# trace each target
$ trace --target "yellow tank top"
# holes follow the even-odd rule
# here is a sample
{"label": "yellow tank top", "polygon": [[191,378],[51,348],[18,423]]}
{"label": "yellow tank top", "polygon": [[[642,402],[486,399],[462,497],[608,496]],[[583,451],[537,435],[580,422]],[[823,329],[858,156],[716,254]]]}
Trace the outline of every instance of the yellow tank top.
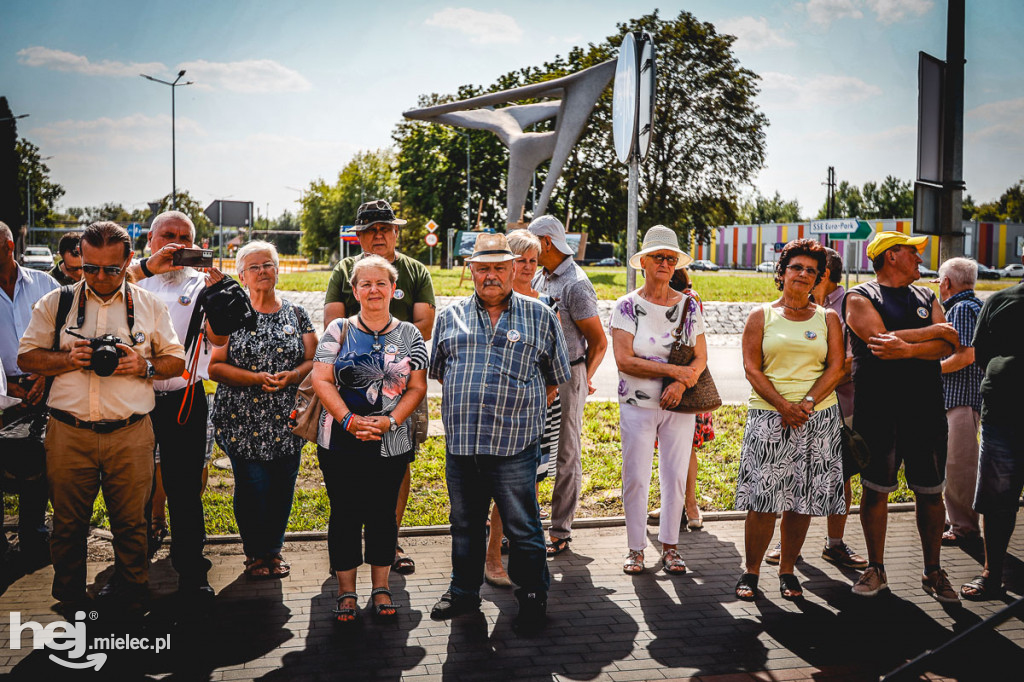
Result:
{"label": "yellow tank top", "polygon": [[[825,307],[818,306],[809,320],[798,322],[786,319],[769,302],[762,305],[764,320],[762,347],[762,370],[778,392],[788,401],[797,402],[803,399],[824,371],[827,356],[828,336]],[[775,410],[776,409],[752,389],[749,407],[753,409]],[[819,400],[814,409],[823,410],[837,403],[835,391]]]}

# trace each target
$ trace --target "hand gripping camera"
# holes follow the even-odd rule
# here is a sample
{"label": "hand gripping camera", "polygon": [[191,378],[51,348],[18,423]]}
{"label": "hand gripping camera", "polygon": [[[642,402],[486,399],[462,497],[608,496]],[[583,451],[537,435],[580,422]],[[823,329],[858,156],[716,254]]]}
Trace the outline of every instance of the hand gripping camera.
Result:
{"label": "hand gripping camera", "polygon": [[126,352],[116,347],[117,344],[125,344],[120,338],[112,334],[105,334],[101,336],[92,338],[82,336],[69,329],[67,333],[78,338],[88,341],[92,352],[90,364],[86,369],[90,370],[103,377],[111,376],[117,368],[120,358],[126,356]]}

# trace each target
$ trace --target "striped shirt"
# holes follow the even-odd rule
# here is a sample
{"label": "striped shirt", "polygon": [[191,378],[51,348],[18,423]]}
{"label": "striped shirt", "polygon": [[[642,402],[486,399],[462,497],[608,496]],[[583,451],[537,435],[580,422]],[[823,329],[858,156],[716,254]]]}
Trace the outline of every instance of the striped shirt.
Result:
{"label": "striped shirt", "polygon": [[564,337],[558,320],[550,308],[537,300],[512,293],[508,305],[495,326],[475,294],[447,307],[439,314],[434,333],[429,376],[443,383],[441,410],[449,454],[514,456],[539,439],[543,432],[546,403],[546,385],[556,385],[569,380],[570,370]]}
{"label": "striped shirt", "polygon": [[[943,373],[942,378],[946,411],[959,406],[968,406],[980,413],[982,405],[982,398],[980,388],[984,373],[975,362],[953,373]],[[973,348],[973,338],[978,317],[983,304],[977,297],[973,289],[960,292],[942,302],[948,322],[956,329],[961,346]]]}

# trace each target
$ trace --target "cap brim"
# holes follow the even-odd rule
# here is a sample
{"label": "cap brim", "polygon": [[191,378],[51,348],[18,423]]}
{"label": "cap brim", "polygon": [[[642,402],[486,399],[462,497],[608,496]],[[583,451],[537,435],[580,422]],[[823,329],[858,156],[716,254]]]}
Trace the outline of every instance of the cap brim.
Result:
{"label": "cap brim", "polygon": [[396,219],[389,221],[383,221],[379,220],[363,225],[356,225],[352,227],[352,230],[357,232],[362,231],[378,224],[387,224],[397,226],[401,226],[408,223],[405,219]]}

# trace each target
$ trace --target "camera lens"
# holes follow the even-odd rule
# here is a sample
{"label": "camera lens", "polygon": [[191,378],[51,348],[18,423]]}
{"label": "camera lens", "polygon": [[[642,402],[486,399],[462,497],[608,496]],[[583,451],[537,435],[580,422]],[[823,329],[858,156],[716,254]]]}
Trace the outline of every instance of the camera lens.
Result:
{"label": "camera lens", "polygon": [[90,365],[90,369],[100,376],[106,377],[112,375],[118,365],[119,351],[113,344],[105,344],[94,348],[92,356],[92,361]]}

